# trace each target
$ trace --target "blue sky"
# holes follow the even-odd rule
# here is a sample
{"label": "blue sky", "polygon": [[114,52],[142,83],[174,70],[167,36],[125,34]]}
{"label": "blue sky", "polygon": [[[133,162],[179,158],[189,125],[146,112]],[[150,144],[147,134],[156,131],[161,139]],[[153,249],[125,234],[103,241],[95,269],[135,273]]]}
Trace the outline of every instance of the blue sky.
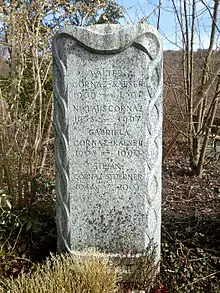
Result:
{"label": "blue sky", "polygon": [[[162,0],[161,17],[161,22],[160,29],[161,33],[164,37],[164,49],[179,49],[175,44],[181,45],[181,39],[180,30],[178,25],[171,5],[172,1],[170,0]],[[150,15],[149,19],[149,23],[156,26],[157,20],[157,15],[158,11],[157,7],[159,0],[117,0],[118,3],[125,7],[126,11],[126,22],[132,23],[136,23],[145,17]],[[195,49],[202,48],[207,48],[209,44],[210,27],[211,23],[211,18],[205,7],[200,0],[197,0],[197,11],[199,15],[196,19],[196,26],[197,24],[195,43]],[[213,0],[206,0],[204,1],[208,6],[213,6]],[[180,5],[180,0],[175,0],[175,5]],[[217,45],[220,45],[219,38],[216,41]],[[191,0],[187,0],[190,5]],[[219,27],[220,29],[220,23],[218,23]]]}

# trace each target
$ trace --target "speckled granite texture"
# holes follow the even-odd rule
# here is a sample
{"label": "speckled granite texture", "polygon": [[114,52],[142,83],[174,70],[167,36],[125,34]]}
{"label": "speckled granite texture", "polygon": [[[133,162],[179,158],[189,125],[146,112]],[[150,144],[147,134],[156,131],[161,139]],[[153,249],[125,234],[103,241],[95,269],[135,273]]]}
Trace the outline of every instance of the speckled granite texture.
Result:
{"label": "speckled granite texture", "polygon": [[54,95],[55,107],[54,122],[56,133],[55,149],[56,153],[56,175],[57,213],[58,244],[59,250],[69,251],[78,250],[90,247],[98,248],[107,253],[125,254],[134,251],[142,251],[151,243],[157,244],[157,257],[160,253],[161,199],[162,126],[162,46],[160,38],[156,30],[152,26],[140,25],[98,25],[87,27],[67,27],[56,35],[53,42],[54,72]]}

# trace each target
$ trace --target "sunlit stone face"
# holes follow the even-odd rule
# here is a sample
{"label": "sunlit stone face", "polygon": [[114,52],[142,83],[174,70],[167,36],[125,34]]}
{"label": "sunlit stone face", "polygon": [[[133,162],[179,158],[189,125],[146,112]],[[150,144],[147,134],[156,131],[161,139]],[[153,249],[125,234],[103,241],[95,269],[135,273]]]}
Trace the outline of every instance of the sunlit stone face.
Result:
{"label": "sunlit stone face", "polygon": [[132,26],[102,25],[85,28],[72,28],[65,30],[65,34],[60,33],[54,40],[54,77],[55,111],[57,179],[56,183],[58,201],[57,218],[59,241],[60,248],[67,250],[79,250],[89,247],[95,247],[110,253],[125,253],[133,251],[142,251],[151,243],[158,245],[158,255],[160,243],[161,157],[162,144],[161,139],[162,109],[162,68],[161,64],[162,52],[160,40],[153,28],[143,25]]}

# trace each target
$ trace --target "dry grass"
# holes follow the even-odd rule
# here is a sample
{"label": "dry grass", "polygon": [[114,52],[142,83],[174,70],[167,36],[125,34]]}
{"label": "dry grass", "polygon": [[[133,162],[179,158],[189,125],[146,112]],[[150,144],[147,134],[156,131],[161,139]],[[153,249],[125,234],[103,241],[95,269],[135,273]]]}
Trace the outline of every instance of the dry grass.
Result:
{"label": "dry grass", "polygon": [[120,274],[120,270],[110,262],[108,257],[92,250],[86,252],[83,256],[77,255],[63,255],[53,256],[47,260],[45,264],[40,267],[39,270],[30,274],[22,274],[16,279],[7,279],[3,280],[0,289],[0,293],[6,292],[9,293],[84,293],[88,292],[93,293],[112,293],[117,291],[117,284]]}

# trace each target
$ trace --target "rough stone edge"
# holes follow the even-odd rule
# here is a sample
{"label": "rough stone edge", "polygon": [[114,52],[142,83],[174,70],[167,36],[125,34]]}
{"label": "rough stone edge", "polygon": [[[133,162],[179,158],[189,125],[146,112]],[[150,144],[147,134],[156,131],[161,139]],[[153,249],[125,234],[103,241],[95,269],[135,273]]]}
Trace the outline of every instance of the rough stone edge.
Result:
{"label": "rough stone edge", "polygon": [[[58,150],[55,146],[56,177],[57,216],[56,217],[58,238],[57,241],[59,251],[72,252],[70,241],[70,205],[69,182],[69,157],[68,126],[68,99],[67,95],[68,91],[66,79],[66,57],[63,48],[59,51],[58,44],[59,39],[65,35],[73,38],[81,45],[85,47],[90,51],[98,53],[118,53],[133,45],[149,55],[152,62],[150,67],[149,78],[151,78],[154,70],[158,70],[158,66],[161,67],[161,73],[159,79],[159,83],[157,86],[157,92],[154,98],[151,99],[149,110],[149,117],[158,99],[162,94],[161,90],[163,81],[162,66],[162,59],[163,53],[162,42],[159,34],[156,29],[151,26],[141,24],[137,27],[143,27],[142,33],[135,37],[122,47],[106,50],[97,50],[84,45],[74,38],[74,34],[69,30],[74,29],[74,33],[78,30],[78,37],[82,31],[87,29],[80,27],[72,27],[64,30],[55,35],[53,42],[53,67],[54,73],[53,78],[54,100],[55,111],[54,112],[54,125],[56,136],[56,143],[59,142],[62,147]],[[158,50],[155,57],[150,54],[148,49],[142,41],[143,37],[149,35],[151,36],[157,44]],[[162,157],[162,150],[158,149],[158,158],[150,173],[148,184],[149,190],[150,192],[150,181],[157,178],[158,168],[158,164]],[[156,130],[151,138],[151,143],[155,142],[161,131],[162,125],[162,113],[160,113],[160,117]],[[59,84],[63,84],[61,88],[57,87],[58,82],[57,71],[60,75]],[[100,33],[96,33],[92,32],[93,35],[97,35],[100,39]],[[158,247],[158,252],[160,255],[160,247]],[[116,26],[121,27],[121,25]]]}

